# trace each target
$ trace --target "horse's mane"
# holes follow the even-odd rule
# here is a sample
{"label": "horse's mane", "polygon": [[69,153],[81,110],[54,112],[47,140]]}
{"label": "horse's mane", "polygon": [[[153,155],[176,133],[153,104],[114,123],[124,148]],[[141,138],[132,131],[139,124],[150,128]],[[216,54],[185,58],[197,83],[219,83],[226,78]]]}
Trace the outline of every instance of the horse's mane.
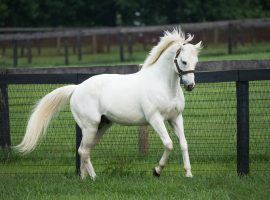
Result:
{"label": "horse's mane", "polygon": [[185,39],[185,35],[182,31],[180,27],[176,27],[178,28],[173,28],[173,30],[171,31],[164,31],[164,34],[160,39],[159,43],[155,46],[153,47],[145,61],[142,67],[143,68],[151,65],[155,63],[159,58],[164,51],[174,43],[177,42],[180,44],[183,44],[188,42],[192,40],[193,38],[193,36],[189,34],[188,35],[187,39]]}

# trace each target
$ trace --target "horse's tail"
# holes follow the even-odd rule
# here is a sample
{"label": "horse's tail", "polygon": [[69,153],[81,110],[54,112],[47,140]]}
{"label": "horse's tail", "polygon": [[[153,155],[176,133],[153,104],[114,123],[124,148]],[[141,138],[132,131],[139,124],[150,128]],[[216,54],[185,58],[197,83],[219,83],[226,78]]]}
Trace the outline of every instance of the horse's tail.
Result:
{"label": "horse's tail", "polygon": [[66,86],[58,88],[53,91],[42,98],[37,104],[28,122],[25,135],[21,143],[15,147],[19,152],[24,153],[28,153],[34,150],[41,135],[45,134],[48,125],[51,120],[55,114],[63,108],[69,101],[74,91],[77,86],[75,85],[68,85],[70,86]]}

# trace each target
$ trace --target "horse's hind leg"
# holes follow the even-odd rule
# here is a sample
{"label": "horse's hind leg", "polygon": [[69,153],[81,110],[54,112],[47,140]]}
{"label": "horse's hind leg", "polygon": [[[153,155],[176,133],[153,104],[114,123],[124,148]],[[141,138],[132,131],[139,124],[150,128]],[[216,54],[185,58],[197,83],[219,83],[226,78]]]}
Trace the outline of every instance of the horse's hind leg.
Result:
{"label": "horse's hind leg", "polygon": [[106,117],[102,115],[101,118],[101,120],[99,124],[97,133],[95,138],[93,142],[93,149],[95,146],[99,141],[108,128],[110,128],[112,124],[112,122],[106,118]]}
{"label": "horse's hind leg", "polygon": [[80,168],[81,174],[81,178],[85,179],[88,173],[93,180],[94,180],[96,176],[95,172],[90,159],[90,151],[94,143],[95,138],[98,130],[92,127],[90,128],[91,127],[82,129],[82,140],[79,148],[78,151],[79,154],[81,159],[81,164]]}
{"label": "horse's hind leg", "polygon": [[95,179],[96,175],[90,159],[90,155],[91,151],[96,145],[97,144],[104,133],[112,124],[109,120],[102,116],[100,124],[98,126],[98,130],[95,129],[97,128],[91,128],[83,129],[83,137],[78,151],[81,157],[81,168],[80,166],[81,174],[81,178],[86,178],[87,174],[89,174],[92,179]]}

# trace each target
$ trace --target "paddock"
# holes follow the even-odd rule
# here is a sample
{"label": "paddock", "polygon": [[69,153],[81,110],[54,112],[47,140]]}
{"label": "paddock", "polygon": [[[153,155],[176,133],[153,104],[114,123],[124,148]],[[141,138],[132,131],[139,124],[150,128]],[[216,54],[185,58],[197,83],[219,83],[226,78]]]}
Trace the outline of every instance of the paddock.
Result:
{"label": "paddock", "polygon": [[[65,28],[61,27],[57,28],[0,28],[0,55],[3,59],[2,67],[30,67],[54,65],[63,65],[67,66],[80,65],[86,66],[90,64],[99,65],[105,63],[109,64],[117,62],[120,63],[141,60],[150,49],[159,39],[161,32],[172,28],[178,26],[177,24],[155,26],[139,27],[85,28]],[[261,19],[252,19],[194,23],[181,24],[181,27],[188,33],[192,33],[196,35],[194,39],[198,43],[199,38],[203,41],[204,47],[203,54],[215,56],[212,59],[217,55],[222,54],[233,54],[268,51],[267,45],[269,41],[269,26],[270,22],[269,18],[263,18]]]}
{"label": "paddock", "polygon": [[[227,173],[234,172],[240,174],[269,172],[270,150],[269,122],[270,100],[270,61],[218,61],[216,62],[200,62],[197,67],[196,80],[197,84],[195,89],[192,93],[185,92],[186,106],[184,113],[184,125],[189,148],[192,168],[195,176],[199,174],[210,173]],[[1,70],[0,74],[1,94],[1,108],[0,141],[2,149],[0,167],[0,175],[17,174],[74,174],[78,172],[79,160],[76,150],[80,141],[80,129],[76,126],[68,106],[54,119],[48,130],[48,134],[43,138],[35,151],[24,157],[13,151],[11,147],[18,144],[24,135],[25,127],[31,110],[37,101],[46,94],[59,86],[69,84],[77,84],[91,76],[104,73],[117,73],[124,74],[137,72],[140,67],[133,65],[127,66],[118,66],[79,68],[36,68],[32,69],[22,68]],[[133,127],[113,125],[104,136],[101,141],[93,151],[92,160],[98,173],[113,174],[124,174],[137,173],[151,175],[153,167],[158,161],[163,148],[160,140],[155,132],[149,127]],[[174,144],[174,149],[170,157],[169,162],[165,169],[163,174],[183,174],[181,152],[176,137],[169,128]]]}

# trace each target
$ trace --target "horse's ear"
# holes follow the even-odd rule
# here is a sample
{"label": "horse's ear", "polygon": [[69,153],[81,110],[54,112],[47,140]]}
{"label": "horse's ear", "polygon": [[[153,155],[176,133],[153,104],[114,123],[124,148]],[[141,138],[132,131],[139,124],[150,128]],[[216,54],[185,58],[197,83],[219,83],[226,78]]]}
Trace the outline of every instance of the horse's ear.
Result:
{"label": "horse's ear", "polygon": [[187,43],[191,41],[194,37],[194,35],[193,35],[189,33],[188,32],[187,37],[185,40],[185,43]]}
{"label": "horse's ear", "polygon": [[195,46],[195,48],[199,50],[202,49],[202,41],[198,42]]}

